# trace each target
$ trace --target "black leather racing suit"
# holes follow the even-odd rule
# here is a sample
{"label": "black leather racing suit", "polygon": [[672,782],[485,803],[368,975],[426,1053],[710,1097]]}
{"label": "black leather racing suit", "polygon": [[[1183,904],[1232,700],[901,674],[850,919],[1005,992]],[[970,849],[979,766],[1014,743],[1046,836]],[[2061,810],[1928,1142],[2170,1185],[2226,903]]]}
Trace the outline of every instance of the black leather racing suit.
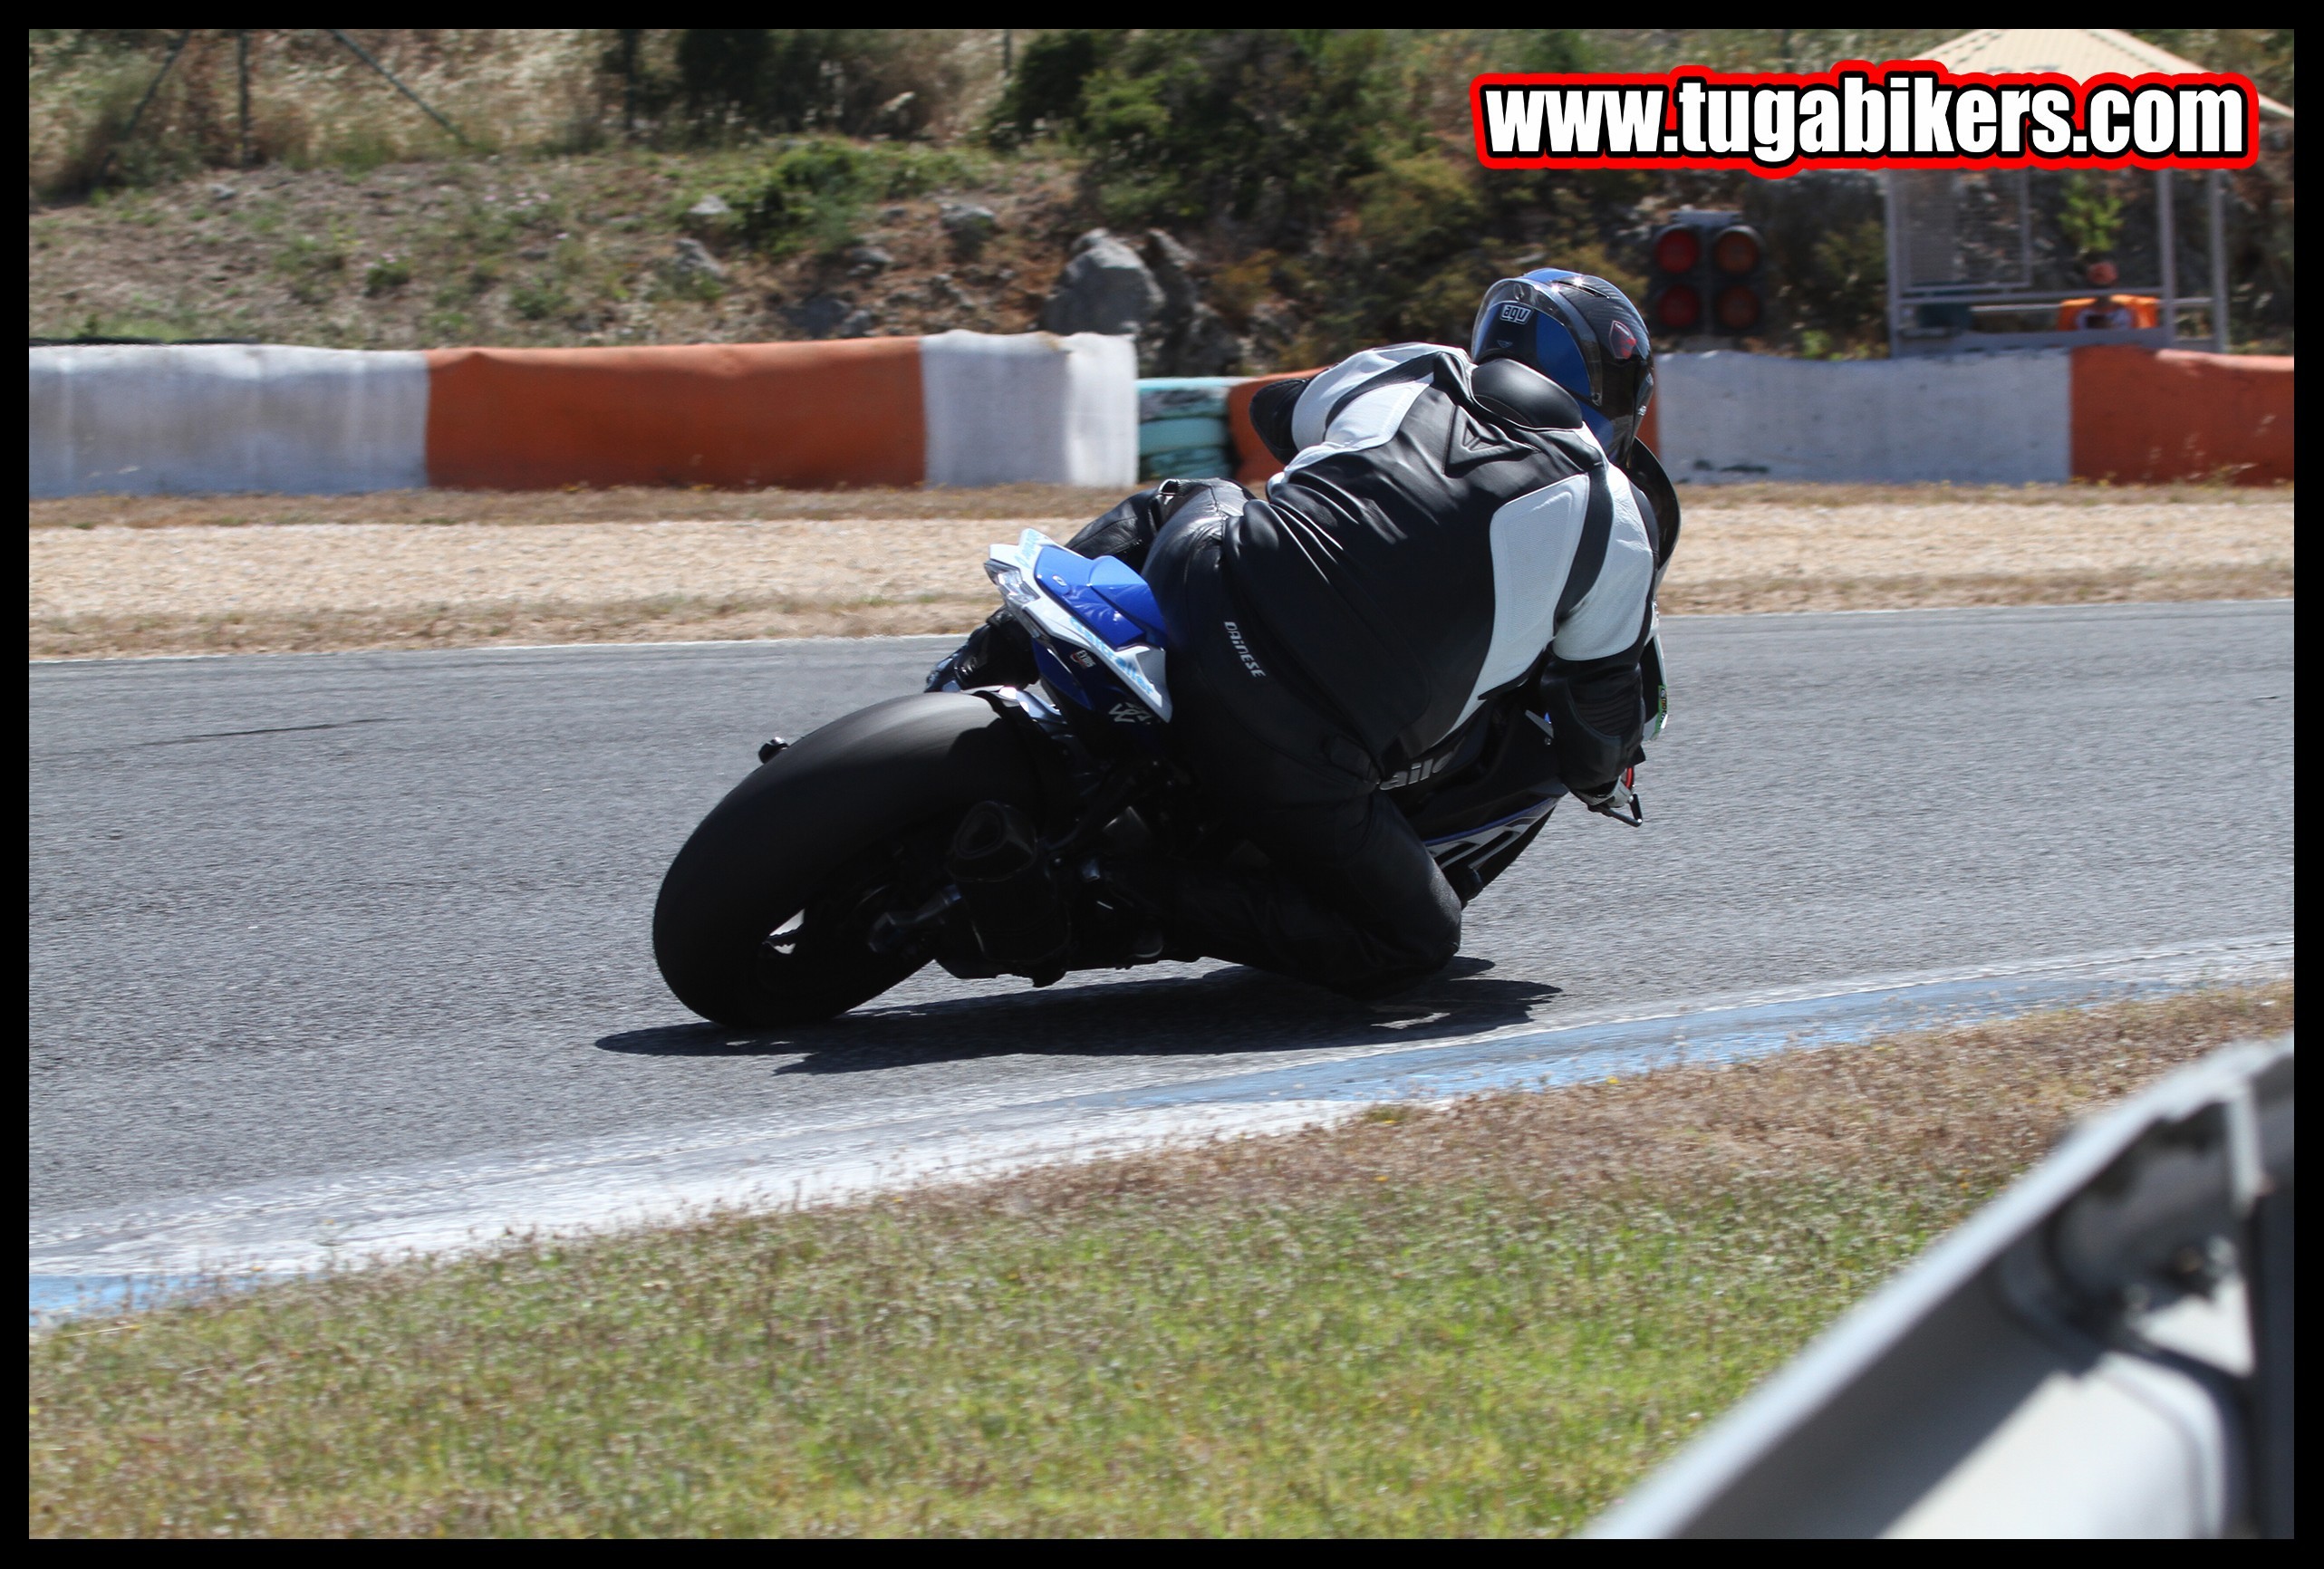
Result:
{"label": "black leather racing suit", "polygon": [[[1461,904],[1404,816],[1378,792],[1381,779],[1430,751],[1497,691],[1531,681],[1554,723],[1556,768],[1577,790],[1605,786],[1636,757],[1644,719],[1638,658],[1651,626],[1661,532],[1653,508],[1591,438],[1570,395],[1528,368],[1505,360],[1477,368],[1457,349],[1412,343],[1358,354],[1271,403],[1297,453],[1258,497],[1227,481],[1181,481],[1130,497],[1075,537],[1073,549],[1121,557],[1151,582],[1168,623],[1173,743],[1216,804],[1269,859],[1259,871],[1156,862],[1114,867],[1112,880],[1163,921],[1175,944],[1359,994],[1393,988],[1433,972],[1458,951]],[[1657,468],[1651,486],[1674,526],[1676,507]]]}

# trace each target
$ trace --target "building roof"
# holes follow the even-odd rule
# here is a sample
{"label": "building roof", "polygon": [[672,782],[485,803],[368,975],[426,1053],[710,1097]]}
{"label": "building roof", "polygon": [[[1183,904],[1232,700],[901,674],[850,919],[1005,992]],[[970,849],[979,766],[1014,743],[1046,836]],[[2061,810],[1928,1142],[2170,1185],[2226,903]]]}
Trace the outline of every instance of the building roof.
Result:
{"label": "building roof", "polygon": [[[2210,68],[2177,56],[2123,31],[2108,29],[1982,29],[1961,35],[1925,52],[1926,57],[1953,71],[2001,73],[2055,72],[2080,81],[2108,72],[2134,76],[2146,72],[2202,73]],[[2259,105],[2263,117],[2292,120],[2292,108],[2261,95]]]}

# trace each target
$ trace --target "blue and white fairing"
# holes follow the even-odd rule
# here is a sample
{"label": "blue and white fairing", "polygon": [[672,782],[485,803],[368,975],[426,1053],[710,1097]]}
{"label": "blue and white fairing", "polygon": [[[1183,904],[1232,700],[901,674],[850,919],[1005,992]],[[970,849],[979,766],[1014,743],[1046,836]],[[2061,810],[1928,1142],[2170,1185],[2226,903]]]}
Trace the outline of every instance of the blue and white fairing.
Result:
{"label": "blue and white fairing", "polygon": [[1131,568],[1112,557],[1091,559],[1064,547],[1037,529],[1026,529],[1015,544],[993,544],[985,568],[1010,607],[1032,631],[1044,676],[1064,698],[1094,709],[1101,707],[1072,667],[1110,677],[1156,717],[1166,722],[1173,712],[1166,681],[1163,621],[1150,586]]}
{"label": "blue and white fairing", "polygon": [[[1085,558],[1035,529],[1026,529],[1015,544],[995,544],[985,568],[1012,611],[1031,632],[1041,679],[1058,700],[1130,728],[1149,749],[1161,744],[1151,719],[1168,721],[1173,713],[1165,674],[1165,630],[1151,586],[1136,572],[1114,558]],[[1566,791],[1562,787],[1515,813],[1424,839],[1428,852],[1447,871],[1483,862],[1518,841],[1551,813]],[[1647,678],[1654,708],[1646,736],[1659,737],[1667,717],[1658,620],[1648,640]],[[1426,775],[1417,767],[1382,781],[1382,789],[1395,789]],[[1547,717],[1528,711],[1525,716],[1547,736],[1551,725]]]}

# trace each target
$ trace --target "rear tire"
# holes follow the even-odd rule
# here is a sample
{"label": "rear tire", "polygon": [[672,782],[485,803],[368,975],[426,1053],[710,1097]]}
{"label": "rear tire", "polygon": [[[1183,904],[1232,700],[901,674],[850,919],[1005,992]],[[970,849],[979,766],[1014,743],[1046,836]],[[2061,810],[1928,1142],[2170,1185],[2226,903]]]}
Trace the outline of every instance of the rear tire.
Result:
{"label": "rear tire", "polygon": [[756,770],[710,812],[675,858],[661,889],[653,921],[654,952],[663,977],[680,1000],[704,1017],[736,1028],[785,1027],[830,1017],[878,996],[920,968],[921,957],[875,954],[863,940],[871,920],[886,909],[925,895],[914,884],[938,867],[953,823],[979,800],[1002,800],[1039,813],[1039,786],[1024,743],[985,699],[962,692],[897,698],[848,716],[808,735]]}

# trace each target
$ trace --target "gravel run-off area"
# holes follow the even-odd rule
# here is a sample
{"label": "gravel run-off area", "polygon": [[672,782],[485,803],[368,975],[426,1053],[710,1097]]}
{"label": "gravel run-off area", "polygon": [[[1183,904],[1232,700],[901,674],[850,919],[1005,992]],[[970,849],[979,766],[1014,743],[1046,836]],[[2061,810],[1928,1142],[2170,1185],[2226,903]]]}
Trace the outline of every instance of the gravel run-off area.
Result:
{"label": "gravel run-off area", "polygon": [[[959,630],[972,625],[996,602],[979,567],[988,544],[1028,525],[1065,539],[1088,514],[736,517],[738,498],[720,497],[709,517],[414,521],[404,505],[377,522],[342,504],[326,521],[165,522],[129,506],[114,518],[78,503],[69,518],[35,511],[29,545],[30,654],[39,657]],[[1785,497],[1693,503],[1661,601],[1667,612],[1875,608],[1942,604],[2274,597],[2291,594],[2293,504],[2289,493],[2192,497],[2183,494],[1992,501],[1938,490],[1866,496],[1837,487],[1829,505],[1794,487]],[[683,513],[697,497],[673,494],[662,505]]]}

